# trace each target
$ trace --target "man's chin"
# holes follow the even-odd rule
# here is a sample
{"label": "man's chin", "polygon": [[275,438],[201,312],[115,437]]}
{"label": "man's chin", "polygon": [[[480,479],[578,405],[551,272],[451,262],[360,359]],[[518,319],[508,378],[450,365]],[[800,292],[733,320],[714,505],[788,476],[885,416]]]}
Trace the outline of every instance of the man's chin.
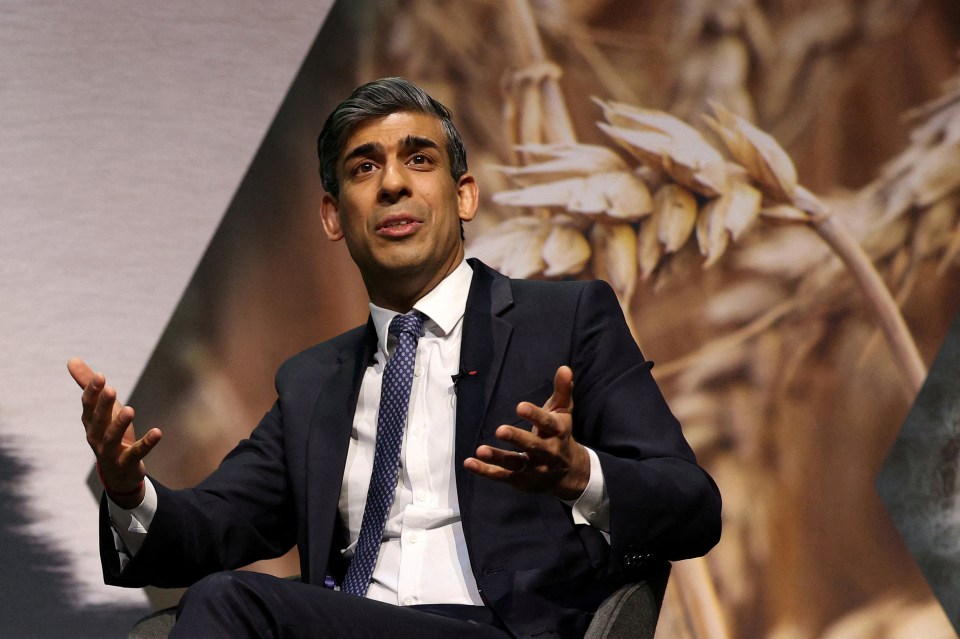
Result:
{"label": "man's chin", "polygon": [[361,270],[378,279],[417,278],[422,275],[433,277],[439,273],[444,277],[450,269],[460,262],[456,257],[463,254],[453,245],[449,251],[439,252],[432,246],[416,241],[413,236],[403,241],[391,242],[386,246],[377,247],[381,250],[372,251],[367,255],[363,266],[356,260]]}
{"label": "man's chin", "polygon": [[389,278],[399,276],[407,276],[428,267],[422,251],[410,250],[408,251],[392,251],[378,255],[373,255],[367,262],[367,267],[360,266],[361,270],[382,278]]}

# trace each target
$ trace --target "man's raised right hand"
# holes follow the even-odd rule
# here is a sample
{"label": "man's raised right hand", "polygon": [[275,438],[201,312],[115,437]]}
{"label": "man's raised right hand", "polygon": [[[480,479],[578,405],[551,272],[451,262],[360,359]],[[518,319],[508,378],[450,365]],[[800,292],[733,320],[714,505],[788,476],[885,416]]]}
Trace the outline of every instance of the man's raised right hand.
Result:
{"label": "man's raised right hand", "polygon": [[84,361],[78,358],[71,358],[67,363],[68,371],[82,389],[82,422],[85,428],[87,441],[96,456],[101,481],[110,498],[118,505],[124,508],[134,508],[142,502],[144,495],[144,479],[146,471],[143,459],[160,441],[162,434],[158,428],[152,428],[137,441],[133,427],[134,411],[132,407],[122,405],[117,399],[115,388],[106,385],[104,374],[94,372]]}

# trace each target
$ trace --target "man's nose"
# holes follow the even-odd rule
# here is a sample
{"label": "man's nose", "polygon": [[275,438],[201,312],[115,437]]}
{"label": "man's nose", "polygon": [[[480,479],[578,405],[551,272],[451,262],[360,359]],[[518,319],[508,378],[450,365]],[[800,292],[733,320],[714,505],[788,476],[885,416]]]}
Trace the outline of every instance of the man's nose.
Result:
{"label": "man's nose", "polygon": [[402,167],[395,163],[387,163],[382,172],[382,176],[378,196],[378,202],[383,203],[390,204],[398,200],[411,194],[409,182],[406,174]]}

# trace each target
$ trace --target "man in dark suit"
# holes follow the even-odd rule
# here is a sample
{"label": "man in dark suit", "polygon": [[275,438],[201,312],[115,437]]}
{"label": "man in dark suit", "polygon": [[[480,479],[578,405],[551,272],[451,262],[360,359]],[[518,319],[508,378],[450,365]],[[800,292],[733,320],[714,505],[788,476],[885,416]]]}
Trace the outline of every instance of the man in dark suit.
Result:
{"label": "man in dark suit", "polygon": [[[610,287],[600,282],[551,283],[510,280],[474,260],[465,262],[461,227],[477,212],[478,192],[448,110],[414,85],[393,77],[364,85],[338,106],[325,125],[318,145],[325,193],[320,217],[330,240],[345,240],[372,300],[369,323],[290,358],[277,374],[278,400],[251,435],[237,446],[211,476],[194,489],[173,491],[146,477],[143,459],[162,437],[156,428],[134,442],[132,408],[119,406],[114,389],[78,359],[68,365],[83,390],[84,423],[103,483],[101,555],[108,584],[191,586],[180,605],[176,636],[376,636],[581,637],[595,608],[613,591],[664,561],[705,554],[720,537],[720,497],[715,485],[695,460],[632,338]],[[280,555],[296,544],[300,550],[302,583],[231,570],[258,559]],[[392,378],[407,359],[406,389],[398,394]],[[393,326],[415,318],[412,337],[395,336]],[[399,412],[399,431],[391,430],[389,414]],[[394,458],[385,451],[396,435]]]}

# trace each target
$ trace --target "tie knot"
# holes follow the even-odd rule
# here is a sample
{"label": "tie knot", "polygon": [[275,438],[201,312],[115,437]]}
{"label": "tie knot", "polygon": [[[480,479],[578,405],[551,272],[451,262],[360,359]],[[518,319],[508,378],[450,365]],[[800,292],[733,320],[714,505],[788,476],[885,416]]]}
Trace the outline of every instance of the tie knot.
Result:
{"label": "tie knot", "polygon": [[415,310],[408,313],[395,316],[389,325],[389,333],[398,337],[403,333],[410,333],[419,338],[424,320],[424,316]]}

